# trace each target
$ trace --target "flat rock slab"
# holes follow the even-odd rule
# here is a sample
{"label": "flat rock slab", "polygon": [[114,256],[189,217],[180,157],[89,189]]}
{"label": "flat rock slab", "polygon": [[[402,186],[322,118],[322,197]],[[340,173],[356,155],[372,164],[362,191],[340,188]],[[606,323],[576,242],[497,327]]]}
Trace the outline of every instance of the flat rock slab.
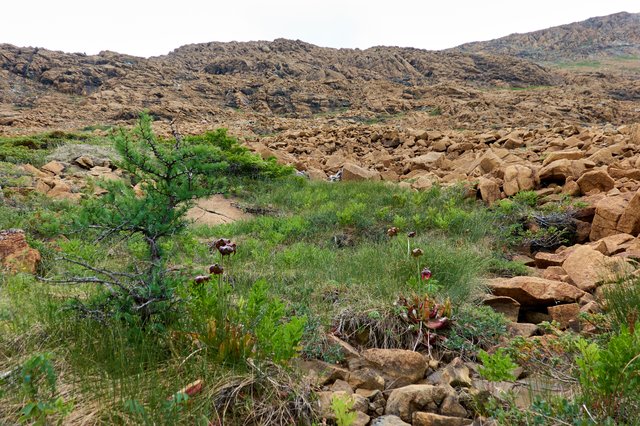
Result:
{"label": "flat rock slab", "polygon": [[204,225],[213,226],[251,218],[252,215],[243,211],[235,205],[235,199],[227,198],[218,194],[210,197],[198,200],[195,206],[188,211],[186,217],[198,225]]}
{"label": "flat rock slab", "polygon": [[497,296],[505,296],[510,297],[515,300],[523,306],[551,306],[560,303],[571,303],[577,301],[587,293],[575,286],[559,281],[549,280],[541,278],[529,276],[520,276],[507,279],[501,278],[489,280],[488,285],[492,293]]}

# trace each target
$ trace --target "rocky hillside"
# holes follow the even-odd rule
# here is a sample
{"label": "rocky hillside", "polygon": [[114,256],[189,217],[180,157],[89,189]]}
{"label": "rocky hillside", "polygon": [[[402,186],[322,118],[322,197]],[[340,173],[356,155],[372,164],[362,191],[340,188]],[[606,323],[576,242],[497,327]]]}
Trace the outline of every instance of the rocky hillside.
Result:
{"label": "rocky hillside", "polygon": [[538,62],[549,62],[572,61],[607,57],[632,56],[640,61],[640,14],[621,13],[600,17],[591,18],[583,21],[523,34],[514,34],[494,40],[479,42],[468,43],[451,50],[465,53],[500,54],[532,60]]}
{"label": "rocky hillside", "polygon": [[78,128],[98,124],[123,124],[134,118],[143,108],[162,119],[180,118],[184,131],[195,132],[224,125],[240,136],[267,134],[291,127],[293,119],[297,128],[312,119],[316,122],[346,124],[386,121],[419,124],[423,127],[480,129],[499,126],[551,126],[558,120],[574,123],[628,123],[637,115],[633,101],[640,96],[640,82],[623,76],[595,75],[582,76],[545,68],[527,60],[503,55],[432,51],[392,47],[376,47],[364,50],[323,48],[299,41],[279,39],[272,42],[212,43],[184,46],[166,55],[147,59],[107,52],[91,56],[0,44],[0,134],[16,134],[54,128]]}

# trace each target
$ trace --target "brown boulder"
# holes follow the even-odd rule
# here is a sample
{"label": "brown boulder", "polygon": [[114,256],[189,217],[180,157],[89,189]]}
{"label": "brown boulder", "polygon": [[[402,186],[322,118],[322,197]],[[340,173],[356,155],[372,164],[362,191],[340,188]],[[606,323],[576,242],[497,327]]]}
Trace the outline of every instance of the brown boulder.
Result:
{"label": "brown boulder", "polygon": [[584,152],[580,150],[576,150],[574,151],[560,151],[552,152],[548,153],[543,161],[542,165],[545,166],[555,161],[563,159],[576,160],[584,158]]}
{"label": "brown boulder", "polygon": [[468,413],[464,406],[460,403],[457,396],[451,395],[447,395],[441,404],[439,410],[440,414],[446,416],[462,418],[466,418],[468,415]]}
{"label": "brown boulder", "polygon": [[41,260],[41,256],[38,250],[31,248],[26,241],[24,231],[18,229],[0,230],[0,265],[7,270],[15,273],[20,272],[35,273],[37,266]]}
{"label": "brown boulder", "polygon": [[429,172],[428,174],[424,174],[419,176],[412,184],[411,182],[411,188],[418,190],[425,190],[429,189],[435,185],[438,184],[439,180],[438,176]]}
{"label": "brown boulder", "polygon": [[630,266],[627,262],[620,258],[612,258],[608,257],[591,247],[585,245],[581,246],[576,246],[572,252],[562,265],[571,280],[579,289],[591,292],[602,282],[622,277],[630,272]]}
{"label": "brown boulder", "polygon": [[356,370],[350,373],[348,381],[349,385],[355,389],[384,390],[385,388],[385,379],[375,370],[368,368]]}
{"label": "brown boulder", "polygon": [[568,280],[564,278],[567,277],[566,273],[561,266],[550,266],[544,270],[542,275],[542,279],[543,278],[551,280],[562,281],[566,282]]}
{"label": "brown boulder", "polygon": [[535,189],[537,182],[537,176],[535,171],[527,166],[519,165],[508,165],[504,171],[504,181],[503,188],[506,195],[511,196],[521,191],[530,190]]}
{"label": "brown boulder", "polygon": [[534,258],[535,262],[535,266],[539,268],[546,268],[554,266],[561,266],[569,255],[571,250],[567,249],[559,253],[554,253],[540,252],[536,253]]}
{"label": "brown boulder", "polygon": [[421,170],[419,169],[429,170],[436,169],[441,167],[445,159],[445,155],[440,152],[429,152],[429,153],[410,159],[411,169],[414,170]]}
{"label": "brown boulder", "polygon": [[423,378],[427,367],[427,363],[424,357],[420,353],[412,351],[399,349],[369,349],[362,352],[362,357],[366,365],[380,372],[385,379],[385,384],[387,389],[395,388],[419,381]]}
{"label": "brown boulder", "polygon": [[559,181],[564,182],[570,177],[574,177],[572,166],[572,161],[568,159],[564,158],[549,163],[542,168],[539,172],[539,176],[541,181]]}
{"label": "brown boulder", "polygon": [[342,181],[351,181],[374,180],[381,180],[380,172],[365,169],[352,163],[345,163],[342,170]]}
{"label": "brown boulder", "polygon": [[483,174],[489,173],[499,177],[503,176],[502,175],[502,168],[505,162],[492,150],[487,150],[483,155],[478,161],[478,167]]}
{"label": "brown boulder", "polygon": [[553,306],[548,307],[548,312],[552,320],[556,321],[560,324],[560,328],[564,329],[568,327],[570,323],[577,320],[578,315],[580,312],[580,308],[579,304],[575,303],[568,304],[564,304]]}
{"label": "brown boulder", "polygon": [[494,295],[511,297],[517,301],[523,306],[547,306],[554,305],[558,303],[570,303],[575,302],[586,293],[584,291],[572,285],[559,281],[554,281],[536,277],[521,276],[510,278],[498,278],[490,280],[488,284],[491,291]]}
{"label": "brown boulder", "polygon": [[630,246],[630,242],[635,239],[632,235],[624,233],[620,233],[603,238],[595,242],[588,244],[596,250],[600,252],[606,256],[610,256],[624,251]]}
{"label": "brown boulder", "polygon": [[612,197],[606,197],[597,202],[595,206],[595,215],[592,224],[590,235],[590,240],[595,241],[610,235],[618,234],[618,221],[624,213],[628,203],[622,196],[614,196]]}
{"label": "brown boulder", "polygon": [[40,178],[49,176],[47,173],[43,172],[32,165],[30,164],[23,164],[22,167],[24,171],[36,177],[40,177]]}
{"label": "brown boulder", "polygon": [[580,176],[589,168],[593,167],[593,163],[587,160],[571,160],[564,158],[566,159],[560,159],[552,162],[543,167],[539,172],[539,178],[541,182],[559,182],[563,183],[570,178],[576,178]]}
{"label": "brown boulder", "polygon": [[323,386],[338,380],[346,380],[349,378],[350,374],[348,370],[336,365],[322,361],[313,359],[307,360],[298,360],[297,364],[296,364],[299,369],[304,372],[306,379],[307,377],[312,384],[319,386]]}
{"label": "brown boulder", "polygon": [[578,196],[582,193],[581,192],[579,185],[572,179],[568,179],[570,180],[567,180],[562,189],[562,193],[571,196]]}
{"label": "brown boulder", "polygon": [[57,176],[61,175],[65,168],[64,164],[58,161],[52,161],[42,166],[42,168],[41,169],[53,175]]}
{"label": "brown boulder", "polygon": [[80,156],[74,160],[75,163],[81,167],[85,169],[90,169],[95,166],[95,165],[91,157],[87,156]]}
{"label": "brown boulder", "polygon": [[512,322],[508,324],[507,328],[511,335],[515,336],[530,337],[538,333],[539,329],[538,325],[530,323],[520,323]]}
{"label": "brown boulder", "polygon": [[427,383],[435,385],[448,385],[454,387],[471,387],[472,383],[469,369],[459,357],[456,357],[445,367],[436,371],[427,377]]}
{"label": "brown boulder", "polygon": [[640,233],[640,190],[638,190],[631,199],[619,219],[616,230],[636,236]]}
{"label": "brown boulder", "polygon": [[480,176],[478,183],[478,190],[480,194],[482,200],[486,202],[490,205],[501,198],[501,194],[500,187],[495,181]]}
{"label": "brown boulder", "polygon": [[372,420],[370,426],[411,426],[411,424],[403,421],[400,417],[393,415],[383,415]]}
{"label": "brown boulder", "polygon": [[389,414],[398,416],[404,421],[411,422],[413,413],[420,410],[436,411],[446,396],[454,392],[452,388],[448,386],[436,386],[424,384],[418,385],[411,385],[395,389],[389,394],[385,410],[385,414]]}
{"label": "brown boulder", "polygon": [[615,182],[605,170],[599,169],[600,170],[595,170],[584,173],[577,181],[578,186],[580,187],[582,194],[587,194],[601,192],[606,192],[614,188]]}

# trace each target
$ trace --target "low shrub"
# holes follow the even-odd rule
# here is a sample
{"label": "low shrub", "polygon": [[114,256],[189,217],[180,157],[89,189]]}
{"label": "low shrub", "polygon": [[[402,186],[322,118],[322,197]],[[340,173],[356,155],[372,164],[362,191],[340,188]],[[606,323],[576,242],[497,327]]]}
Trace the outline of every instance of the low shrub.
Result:
{"label": "low shrub", "polygon": [[504,348],[498,348],[492,355],[483,350],[478,351],[478,357],[482,364],[478,369],[478,373],[484,378],[492,382],[505,381],[512,381],[516,379],[513,372],[518,366],[511,358]]}
{"label": "low shrub", "polygon": [[635,323],[630,326],[621,326],[620,331],[612,336],[606,343],[601,346],[583,339],[578,341],[580,356],[576,359],[582,396],[590,407],[604,418],[608,417],[623,423],[634,421],[640,418],[640,344],[640,323]]}

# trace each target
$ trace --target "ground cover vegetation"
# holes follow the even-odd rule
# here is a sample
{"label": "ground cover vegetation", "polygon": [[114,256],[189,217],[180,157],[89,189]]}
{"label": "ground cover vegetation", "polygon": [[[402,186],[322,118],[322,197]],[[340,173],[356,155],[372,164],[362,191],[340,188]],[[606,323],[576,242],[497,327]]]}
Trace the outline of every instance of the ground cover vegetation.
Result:
{"label": "ground cover vegetation", "polygon": [[[151,117],[144,116],[133,130],[112,129],[109,138],[95,138],[86,132],[0,139],[0,186],[10,187],[23,176],[19,163],[42,164],[53,148],[62,144],[113,144],[120,157],[119,166],[127,172],[125,181],[94,182],[108,191],[96,198],[90,185],[82,202],[55,201],[38,194],[5,192],[0,208],[0,229],[24,228],[30,244],[43,254],[37,275],[3,273],[0,284],[0,418],[9,423],[46,424],[85,422],[99,424],[319,424],[312,387],[295,367],[298,358],[314,358],[334,363],[342,361],[342,350],[326,338],[328,332],[359,347],[416,349],[436,357],[458,356],[484,364],[479,373],[490,381],[513,381],[516,365],[536,365],[571,384],[574,394],[535,399],[527,411],[516,407],[512,393],[476,401],[477,413],[498,419],[501,424],[632,424],[639,416],[640,328],[637,323],[640,282],[630,279],[606,293],[607,311],[589,318],[602,333],[588,337],[560,331],[551,323],[539,341],[517,338],[507,340],[506,320],[481,304],[484,276],[524,274],[526,267],[510,259],[509,252],[524,244],[554,245],[572,236],[562,220],[572,207],[569,202],[541,208],[534,193],[521,193],[490,208],[476,201],[464,185],[418,192],[379,182],[310,182],[293,174],[291,169],[253,155],[222,130],[192,137],[159,138],[150,131]],[[190,225],[183,216],[194,198],[217,193],[233,195],[254,218],[214,227]],[[334,400],[332,406],[340,425],[355,421],[349,401]],[[524,226],[532,220],[544,225],[533,233]]]}

